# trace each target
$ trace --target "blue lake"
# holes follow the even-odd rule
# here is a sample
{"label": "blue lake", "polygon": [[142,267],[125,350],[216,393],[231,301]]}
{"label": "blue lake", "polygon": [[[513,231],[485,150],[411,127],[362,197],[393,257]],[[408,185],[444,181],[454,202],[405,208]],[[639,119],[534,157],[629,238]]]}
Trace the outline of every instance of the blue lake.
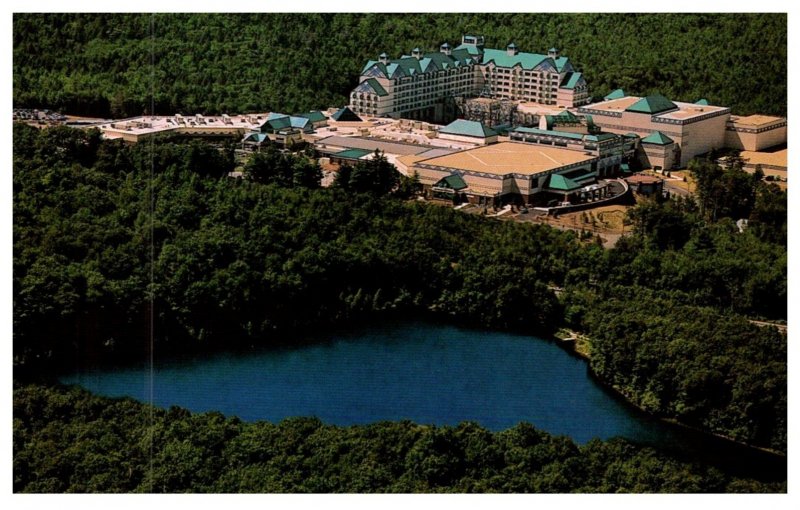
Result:
{"label": "blue lake", "polygon": [[[390,324],[320,339],[317,343],[297,348],[271,350],[245,354],[222,354],[193,359],[156,360],[152,378],[154,404],[165,408],[175,405],[197,412],[214,410],[249,421],[265,420],[276,422],[291,416],[315,416],[327,423],[340,425],[365,424],[386,420],[409,420],[424,424],[451,425],[470,420],[496,432],[525,421],[553,434],[564,434],[581,444],[593,438],[621,436],[638,442],[663,445],[674,441],[675,432],[656,421],[644,417],[610,395],[589,377],[586,362],[571,355],[552,343],[540,339],[504,333],[471,330],[425,323]],[[127,396],[149,402],[151,377],[147,366],[132,368],[84,371],[61,378],[62,383],[80,385],[99,395]]]}

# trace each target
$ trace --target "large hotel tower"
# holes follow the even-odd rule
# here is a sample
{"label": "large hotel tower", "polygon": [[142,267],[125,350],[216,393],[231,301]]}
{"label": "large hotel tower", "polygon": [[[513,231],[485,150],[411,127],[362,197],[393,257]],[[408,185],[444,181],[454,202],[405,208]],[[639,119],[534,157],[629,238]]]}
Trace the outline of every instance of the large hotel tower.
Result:
{"label": "large hotel tower", "polygon": [[444,102],[451,97],[471,97],[480,96],[568,107],[580,106],[589,102],[588,86],[581,73],[575,71],[568,58],[560,56],[557,49],[551,48],[546,55],[520,52],[512,42],[505,50],[484,48],[484,37],[464,35],[460,46],[453,50],[448,43],[442,44],[439,52],[423,53],[417,48],[398,59],[391,59],[384,53],[375,61],[370,60],[361,71],[360,82],[351,94],[350,108],[357,113],[370,116],[387,116],[395,118],[435,118],[441,116]]}

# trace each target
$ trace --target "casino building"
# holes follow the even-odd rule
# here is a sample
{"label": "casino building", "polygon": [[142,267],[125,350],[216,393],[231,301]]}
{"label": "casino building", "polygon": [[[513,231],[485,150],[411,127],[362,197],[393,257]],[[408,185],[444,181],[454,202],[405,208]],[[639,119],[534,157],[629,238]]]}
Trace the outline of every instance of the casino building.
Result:
{"label": "casino building", "polygon": [[531,205],[603,199],[608,193],[607,184],[598,183],[597,155],[565,148],[518,142],[502,142],[495,144],[428,158],[423,155],[400,158],[417,176],[427,198],[451,199],[455,202],[464,201],[480,205],[498,206],[513,203]]}

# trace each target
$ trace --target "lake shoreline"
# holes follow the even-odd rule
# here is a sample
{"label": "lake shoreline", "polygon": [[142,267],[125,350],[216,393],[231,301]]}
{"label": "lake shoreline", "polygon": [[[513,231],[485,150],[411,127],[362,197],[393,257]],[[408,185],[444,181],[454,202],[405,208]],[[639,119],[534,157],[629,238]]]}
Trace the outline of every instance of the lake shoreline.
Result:
{"label": "lake shoreline", "polygon": [[[552,336],[551,340],[569,353],[587,362],[587,369],[591,377],[599,384],[635,410],[672,427],[712,437],[716,440],[726,442],[736,447],[743,448],[779,459],[787,460],[787,453],[769,448],[745,443],[724,435],[699,428],[682,422],[676,419],[653,414],[636,405],[626,394],[613,385],[600,378],[591,367],[591,355],[589,351],[578,347],[579,340],[589,338],[573,330],[567,330],[563,329]],[[565,330],[569,335],[564,335]]]}

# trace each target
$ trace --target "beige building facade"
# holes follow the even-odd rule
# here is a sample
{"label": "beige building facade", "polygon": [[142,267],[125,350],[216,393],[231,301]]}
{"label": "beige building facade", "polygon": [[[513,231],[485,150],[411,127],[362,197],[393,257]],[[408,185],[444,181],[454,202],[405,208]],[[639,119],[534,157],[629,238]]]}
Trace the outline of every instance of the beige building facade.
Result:
{"label": "beige building facade", "polygon": [[592,116],[594,124],[604,131],[621,134],[634,133],[645,139],[652,134],[657,132],[667,136],[675,145],[671,154],[651,148],[649,155],[658,156],[661,168],[668,169],[674,166],[685,167],[692,158],[726,146],[726,126],[730,117],[730,109],[725,107],[675,102],[659,95],[644,97],[627,96],[578,108],[578,112]]}
{"label": "beige building facade", "polygon": [[471,203],[493,205],[512,203],[535,204],[539,195],[549,192],[563,194],[564,190],[553,188],[552,175],[568,176],[576,187],[569,192],[576,192],[587,183],[596,181],[597,173],[592,167],[598,158],[592,155],[567,149],[514,142],[502,142],[494,145],[480,147],[438,157],[409,161],[409,171],[416,173],[426,195],[430,198],[445,198],[456,193],[462,196]]}
{"label": "beige building facade", "polygon": [[725,139],[725,146],[746,151],[759,151],[763,149],[787,143],[787,119],[778,117],[760,115],[736,116],[732,115],[726,124]]}
{"label": "beige building facade", "polygon": [[512,42],[503,50],[484,48],[484,37],[465,35],[457,48],[451,48],[447,42],[440,46],[440,52],[424,53],[418,48],[398,59],[392,59],[384,53],[375,61],[369,61],[362,70],[358,85],[350,94],[350,108],[358,114],[373,116],[388,116],[396,118],[428,118],[441,119],[448,98],[485,96],[494,98],[534,102],[546,105],[572,107],[587,104],[590,100],[588,86],[582,73],[576,71],[569,60],[561,56],[557,49],[551,48],[546,55],[520,52]]}

